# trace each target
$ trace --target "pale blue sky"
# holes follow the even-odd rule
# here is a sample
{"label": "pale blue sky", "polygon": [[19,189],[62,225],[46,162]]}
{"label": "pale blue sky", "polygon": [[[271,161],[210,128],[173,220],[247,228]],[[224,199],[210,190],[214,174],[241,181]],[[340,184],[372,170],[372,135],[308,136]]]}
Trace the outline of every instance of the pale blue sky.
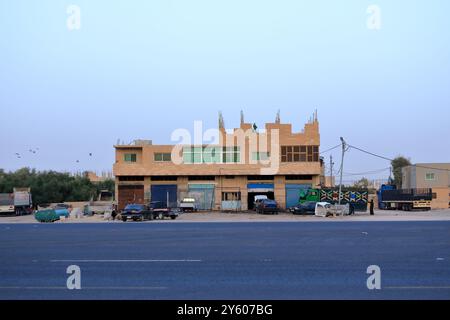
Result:
{"label": "pale blue sky", "polygon": [[[402,154],[411,157],[414,162],[450,162],[450,110],[450,19],[450,2],[445,0],[415,1],[361,0],[334,1],[194,0],[103,1],[98,0],[46,1],[0,0],[0,107],[1,113],[0,168],[13,169],[25,166],[59,170],[109,170],[114,160],[113,144],[119,139],[129,141],[138,138],[153,139],[155,143],[170,143],[170,133],[177,128],[192,128],[194,120],[203,120],[207,128],[216,127],[218,110],[223,110],[227,127],[239,126],[239,110],[244,109],[247,121],[261,124],[273,120],[277,109],[281,109],[282,121],[293,123],[296,130],[300,130],[316,108],[319,112],[323,149],[338,144],[341,135],[353,144],[387,156]],[[387,162],[352,151],[348,155],[346,172],[363,172],[389,167]],[[81,31],[68,31],[66,7],[72,3],[81,7]],[[367,28],[367,9],[373,3],[382,9],[382,29],[376,32]],[[41,148],[35,155],[26,151],[37,147]],[[15,152],[23,154],[23,159],[16,159]]]}

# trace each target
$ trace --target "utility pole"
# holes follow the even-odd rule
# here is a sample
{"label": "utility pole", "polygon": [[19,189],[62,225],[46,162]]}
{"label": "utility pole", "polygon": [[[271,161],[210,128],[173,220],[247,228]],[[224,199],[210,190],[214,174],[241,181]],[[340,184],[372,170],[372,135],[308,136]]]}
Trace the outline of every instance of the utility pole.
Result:
{"label": "utility pole", "polygon": [[334,188],[332,187],[334,187],[333,180],[334,180],[333,177],[333,168],[334,164],[333,161],[333,157],[334,156],[330,155],[330,179],[331,179],[330,183],[330,187]]}
{"label": "utility pole", "polygon": [[342,187],[343,177],[344,161],[344,157],[346,150],[347,145],[343,137],[341,137],[342,147],[342,157],[340,171],[340,176],[339,195],[339,205],[341,205],[342,197]]}

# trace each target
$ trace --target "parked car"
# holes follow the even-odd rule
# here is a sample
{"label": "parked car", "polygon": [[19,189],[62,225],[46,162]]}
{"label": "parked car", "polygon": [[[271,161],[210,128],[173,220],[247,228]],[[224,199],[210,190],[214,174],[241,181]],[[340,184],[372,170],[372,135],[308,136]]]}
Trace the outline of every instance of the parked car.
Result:
{"label": "parked car", "polygon": [[162,220],[165,218],[170,218],[174,220],[179,217],[179,212],[176,210],[167,207],[163,202],[159,201],[152,201],[149,206],[154,218],[156,219],[157,218]]}
{"label": "parked car", "polygon": [[256,210],[260,202],[264,200],[268,200],[268,197],[265,195],[256,195],[254,199],[254,210]]}
{"label": "parked car", "polygon": [[56,214],[59,218],[64,217],[64,218],[68,218],[70,217],[70,213],[69,209],[61,208],[55,208],[54,210]]}
{"label": "parked car", "polygon": [[311,201],[307,201],[309,202],[306,202],[299,204],[291,209],[291,212],[296,215],[311,214],[315,215],[316,206],[317,202]]}
{"label": "parked car", "polygon": [[193,212],[197,212],[198,210],[196,202],[197,201],[193,198],[185,198],[181,201],[180,206],[180,208],[182,212],[186,212],[188,211]]}
{"label": "parked car", "polygon": [[274,214],[278,214],[279,209],[278,206],[277,202],[274,200],[264,199],[260,201],[259,201],[257,206],[256,208],[256,212],[259,214],[265,214],[269,213]]}
{"label": "parked car", "polygon": [[58,217],[62,217],[69,218],[70,216],[71,206],[63,203],[59,203],[54,206],[53,209]]}
{"label": "parked car", "polygon": [[131,220],[136,221],[153,220],[153,215],[152,211],[149,206],[141,204],[128,204],[124,209],[121,214],[122,220],[124,222]]}
{"label": "parked car", "polygon": [[152,220],[158,219],[162,220],[167,217],[171,218],[173,220],[177,218],[179,214],[177,211],[171,209],[166,207],[162,202],[155,201],[150,203],[149,205],[137,204],[133,204],[127,205],[121,214],[122,220],[125,222],[129,220],[137,221]]}

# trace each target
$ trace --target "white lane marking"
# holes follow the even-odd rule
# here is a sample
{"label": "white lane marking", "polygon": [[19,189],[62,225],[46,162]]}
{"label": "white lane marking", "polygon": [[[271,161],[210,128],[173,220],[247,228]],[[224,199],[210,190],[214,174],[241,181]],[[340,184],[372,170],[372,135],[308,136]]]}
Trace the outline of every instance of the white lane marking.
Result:
{"label": "white lane marking", "polygon": [[[81,291],[82,290],[131,290],[166,290],[169,288],[165,287],[82,287]],[[0,290],[63,290],[68,291],[67,287],[16,287],[12,286],[10,287],[0,287]]]}
{"label": "white lane marking", "polygon": [[450,286],[392,286],[388,287],[384,287],[383,289],[392,290],[450,290]]}
{"label": "white lane marking", "polygon": [[201,260],[196,260],[182,259],[180,260],[52,260],[49,262],[54,263],[166,263],[164,262],[173,263],[193,263],[204,262]]}

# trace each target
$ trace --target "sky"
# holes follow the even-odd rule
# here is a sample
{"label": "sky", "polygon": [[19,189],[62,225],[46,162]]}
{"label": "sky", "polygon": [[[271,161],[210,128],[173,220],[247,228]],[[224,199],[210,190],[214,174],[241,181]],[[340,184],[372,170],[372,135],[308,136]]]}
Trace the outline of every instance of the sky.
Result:
{"label": "sky", "polygon": [[[129,142],[137,138],[151,139],[158,144],[169,144],[172,131],[179,128],[193,129],[194,120],[203,120],[205,128],[216,128],[218,111],[223,112],[227,128],[239,127],[239,110],[244,110],[247,122],[262,124],[274,121],[277,110],[281,110],[281,122],[292,123],[295,131],[300,131],[317,108],[319,117],[322,150],[338,145],[340,135],[350,144],[389,157],[403,155],[415,162],[450,162],[450,18],[450,2],[443,0],[416,1],[360,0],[335,1],[265,0],[156,0],[138,1],[72,0],[0,1],[0,169],[13,170],[27,166],[41,170],[80,171],[86,170],[103,171],[111,170],[114,159],[113,145],[119,140]],[[346,154],[345,167],[346,179],[358,179],[348,175],[388,168],[389,162],[360,153],[353,149]],[[66,11],[71,4],[80,9],[79,29],[74,28],[73,12]],[[374,12],[367,9],[373,5],[380,9],[375,29],[371,23]],[[337,169],[340,163],[340,150],[324,154],[327,163],[330,154],[334,156]],[[364,176],[371,178],[385,178],[389,171]]]}

